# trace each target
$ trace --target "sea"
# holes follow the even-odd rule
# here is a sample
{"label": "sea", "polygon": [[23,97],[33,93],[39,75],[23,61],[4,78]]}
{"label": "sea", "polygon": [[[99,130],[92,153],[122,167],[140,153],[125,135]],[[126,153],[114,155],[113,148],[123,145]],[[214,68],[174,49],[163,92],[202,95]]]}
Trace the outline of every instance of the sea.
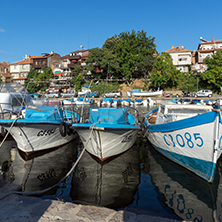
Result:
{"label": "sea", "polygon": [[[182,167],[166,158],[156,151],[143,135],[141,131],[134,145],[129,150],[122,154],[102,162],[97,159],[85,151],[75,167],[73,167],[81,153],[83,149],[83,145],[79,138],[62,147],[28,156],[18,150],[16,143],[12,138],[7,139],[0,149],[0,174],[3,178],[5,183],[19,185],[22,192],[31,192],[31,196],[35,196],[45,199],[49,199],[79,204],[101,206],[117,210],[127,209],[132,211],[141,213],[152,212],[156,215],[163,215],[189,221],[205,221],[209,222],[214,221],[222,221],[222,159],[218,161],[215,177],[213,183],[209,183]],[[149,111],[156,107],[138,107],[141,120]]]}

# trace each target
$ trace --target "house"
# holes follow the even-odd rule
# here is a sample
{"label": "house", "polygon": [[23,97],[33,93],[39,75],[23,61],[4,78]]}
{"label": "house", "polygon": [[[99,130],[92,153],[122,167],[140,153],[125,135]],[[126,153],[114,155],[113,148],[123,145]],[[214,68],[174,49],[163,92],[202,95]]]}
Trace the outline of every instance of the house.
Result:
{"label": "house", "polygon": [[61,56],[58,54],[51,51],[51,53],[43,53],[43,55],[39,56],[37,56],[33,57],[33,59],[32,68],[38,71],[39,73],[42,69],[43,68],[50,67],[52,69],[53,73],[55,69],[59,67],[62,62]]}
{"label": "house", "polygon": [[199,43],[197,50],[193,55],[193,61],[192,70],[195,72],[199,73],[203,72],[207,70],[207,65],[203,64],[203,60],[208,56],[210,57],[214,54],[219,50],[222,50],[222,40],[215,40],[213,36],[211,41],[208,41],[200,37],[201,43]]}
{"label": "house", "polygon": [[7,62],[4,62],[0,63],[0,77],[3,83],[4,82],[10,82],[11,80],[11,75],[9,69],[10,71],[10,64]]}
{"label": "house", "polygon": [[183,46],[176,46],[178,47],[171,46],[171,49],[164,51],[166,53],[170,54],[172,58],[173,62],[173,65],[175,65],[177,69],[181,71],[182,72],[188,72],[190,67],[192,63],[192,50],[185,49]]}
{"label": "house", "polygon": [[32,67],[33,59],[36,56],[25,55],[25,59],[24,60],[13,63],[10,64],[10,69],[11,79],[12,81],[23,85],[25,81],[27,78],[28,74],[30,71]]}

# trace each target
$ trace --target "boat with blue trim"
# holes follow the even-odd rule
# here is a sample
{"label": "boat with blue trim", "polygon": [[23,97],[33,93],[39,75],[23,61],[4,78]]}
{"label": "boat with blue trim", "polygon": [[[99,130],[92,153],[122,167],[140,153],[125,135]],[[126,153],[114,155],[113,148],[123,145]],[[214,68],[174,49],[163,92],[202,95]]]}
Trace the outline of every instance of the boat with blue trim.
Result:
{"label": "boat with blue trim", "polygon": [[24,152],[28,155],[37,151],[44,150],[61,146],[69,142],[77,137],[77,134],[69,129],[69,125],[74,121],[79,121],[78,116],[76,112],[70,110],[66,110],[62,107],[52,107],[48,106],[34,107],[29,106],[28,108],[24,108],[21,115],[13,116],[13,119],[0,119],[0,125],[10,133],[15,140],[19,149]]}
{"label": "boat with blue trim", "polygon": [[212,107],[212,106],[189,104],[186,105],[182,104],[160,103],[159,107],[153,110],[146,115],[144,119],[145,135],[155,149],[168,158],[186,168],[209,182],[213,182],[217,161],[221,154],[222,150],[222,123],[220,110],[218,106]]}
{"label": "boat with blue trim", "polygon": [[89,119],[80,123],[73,123],[70,128],[77,132],[83,144],[87,151],[98,158],[103,161],[110,157],[117,155],[124,152],[130,148],[135,143],[140,127],[138,119],[138,113],[136,109],[130,108],[134,111],[131,113],[125,108],[90,108]]}

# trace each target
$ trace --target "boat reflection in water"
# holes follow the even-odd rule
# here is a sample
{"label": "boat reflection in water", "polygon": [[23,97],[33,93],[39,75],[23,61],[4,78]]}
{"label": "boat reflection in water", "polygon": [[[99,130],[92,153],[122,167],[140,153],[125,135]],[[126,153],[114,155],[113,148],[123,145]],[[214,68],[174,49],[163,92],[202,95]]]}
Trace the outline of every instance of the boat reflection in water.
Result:
{"label": "boat reflection in water", "polygon": [[214,221],[221,221],[222,217],[222,178],[221,174],[222,170],[219,165],[222,165],[221,158],[219,161],[216,172],[214,181],[211,185],[202,179],[167,159],[160,154],[151,147],[148,147],[149,173],[152,179],[153,184],[154,184],[162,195],[165,200],[165,204],[178,216],[183,219],[187,221],[205,221],[209,222]]}
{"label": "boat reflection in water", "polygon": [[77,166],[72,179],[72,186],[70,195],[73,201],[77,203],[86,204],[97,205],[111,208],[116,209],[122,208],[127,206],[133,202],[135,193],[140,182],[140,172],[139,155],[138,148],[135,144],[134,146],[124,153],[112,159],[108,162],[102,163],[98,162],[87,152],[84,153],[80,161]]}
{"label": "boat reflection in water", "polygon": [[[42,190],[50,187],[58,183],[67,173],[71,168],[73,163],[77,158],[76,140],[61,147],[50,152],[41,151],[33,155],[27,156],[23,153],[18,151],[17,147],[9,151],[11,158],[10,164],[8,164],[8,167],[4,169],[3,174],[5,181],[14,184],[21,186],[21,191],[25,192],[36,191]],[[5,158],[5,157],[0,156],[0,159]],[[4,162],[2,159],[0,162]]]}

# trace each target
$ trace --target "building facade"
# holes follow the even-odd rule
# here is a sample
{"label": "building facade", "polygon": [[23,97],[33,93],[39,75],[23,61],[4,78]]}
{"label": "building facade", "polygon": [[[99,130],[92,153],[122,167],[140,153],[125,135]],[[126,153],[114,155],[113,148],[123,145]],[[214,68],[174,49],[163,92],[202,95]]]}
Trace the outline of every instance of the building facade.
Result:
{"label": "building facade", "polygon": [[189,72],[189,70],[192,64],[192,50],[185,49],[183,46],[176,46],[178,47],[171,46],[171,49],[164,51],[166,53],[170,54],[172,58],[173,65],[175,65],[177,69],[181,71],[182,72]]}
{"label": "building facade", "polygon": [[207,65],[203,64],[203,60],[207,57],[212,57],[212,55],[216,53],[218,50],[222,50],[222,40],[215,40],[213,36],[211,41],[208,41],[200,37],[201,43],[200,42],[197,49],[198,50],[194,52],[193,56],[193,60],[192,69],[194,72],[201,73],[206,71],[207,69]]}

